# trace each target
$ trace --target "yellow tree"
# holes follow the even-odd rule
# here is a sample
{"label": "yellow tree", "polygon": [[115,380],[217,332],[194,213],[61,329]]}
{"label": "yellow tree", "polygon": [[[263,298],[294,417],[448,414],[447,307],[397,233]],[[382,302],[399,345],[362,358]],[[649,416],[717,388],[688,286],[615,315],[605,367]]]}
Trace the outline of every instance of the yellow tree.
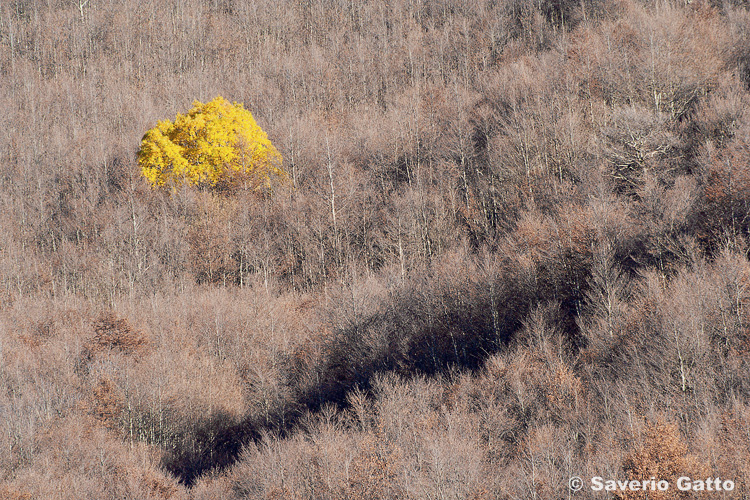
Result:
{"label": "yellow tree", "polygon": [[240,103],[230,103],[220,96],[207,103],[195,101],[191,110],[186,114],[178,114],[173,122],[166,120],[159,121],[155,127],[147,131],[143,137],[138,155],[138,162],[143,174],[154,188],[176,187],[185,182],[199,187],[212,189],[233,186],[241,183],[255,188],[270,187],[273,179],[285,179],[286,173],[281,169],[282,158],[265,133],[256,123],[251,113]]}

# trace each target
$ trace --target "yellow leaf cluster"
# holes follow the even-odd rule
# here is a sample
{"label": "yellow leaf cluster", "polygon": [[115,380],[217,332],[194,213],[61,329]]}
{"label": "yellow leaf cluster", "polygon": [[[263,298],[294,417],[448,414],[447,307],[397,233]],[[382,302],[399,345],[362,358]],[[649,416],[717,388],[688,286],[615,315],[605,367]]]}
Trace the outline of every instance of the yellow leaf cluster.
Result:
{"label": "yellow leaf cluster", "polygon": [[155,127],[147,131],[143,137],[138,155],[138,162],[143,174],[154,188],[170,187],[174,188],[185,182],[203,188],[215,188],[221,185],[230,185],[239,181],[248,182],[255,188],[270,187],[272,178],[285,178],[286,174],[281,168],[282,158],[265,133],[256,123],[251,113],[240,103],[230,103],[220,96],[207,103],[195,101],[191,110],[186,114],[178,114],[173,122],[166,120],[159,121]]}

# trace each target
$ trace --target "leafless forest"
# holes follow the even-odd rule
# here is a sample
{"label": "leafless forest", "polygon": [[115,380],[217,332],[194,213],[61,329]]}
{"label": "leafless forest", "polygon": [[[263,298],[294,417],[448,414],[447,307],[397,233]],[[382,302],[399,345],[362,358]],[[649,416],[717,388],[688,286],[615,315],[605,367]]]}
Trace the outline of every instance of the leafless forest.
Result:
{"label": "leafless forest", "polygon": [[[748,499],[750,490],[750,5],[740,0],[3,0],[0,11],[0,499],[490,499],[647,498],[644,494],[568,492],[569,476],[624,479],[729,478],[737,488],[699,498]],[[283,156],[290,181],[269,191],[214,192],[185,187],[172,194],[151,190],[134,160],[143,133],[157,122],[218,95],[245,104]],[[652,499],[695,498],[673,489],[649,494]]]}

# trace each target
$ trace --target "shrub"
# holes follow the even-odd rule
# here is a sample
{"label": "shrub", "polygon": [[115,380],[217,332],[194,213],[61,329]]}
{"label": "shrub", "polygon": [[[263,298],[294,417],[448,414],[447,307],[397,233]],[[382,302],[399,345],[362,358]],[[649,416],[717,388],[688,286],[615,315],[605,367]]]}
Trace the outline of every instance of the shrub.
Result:
{"label": "shrub", "polygon": [[137,159],[143,174],[153,187],[175,187],[185,182],[203,188],[225,188],[241,184],[245,186],[249,183],[255,188],[270,187],[272,177],[285,178],[285,173],[281,168],[282,158],[265,133],[256,123],[251,113],[239,103],[231,104],[220,96],[205,104],[195,101],[191,110],[186,115],[178,114],[173,122],[164,119],[147,131],[142,140]]}
{"label": "shrub", "polygon": [[[625,461],[623,468],[627,475],[628,480],[647,481],[651,478],[668,481],[672,485],[676,485],[678,476],[699,477],[708,477],[704,465],[700,463],[698,457],[688,453],[688,448],[681,438],[677,425],[659,421],[649,423],[646,432],[645,441],[642,447],[630,454]],[[670,499],[691,498],[693,494],[689,492],[679,491],[673,487],[664,492],[660,491],[647,492],[637,491],[618,492],[615,498],[624,499],[650,498],[666,500]]]}
{"label": "shrub", "polygon": [[92,353],[110,348],[117,348],[126,353],[132,353],[137,351],[149,342],[141,332],[134,330],[126,320],[118,317],[113,312],[109,312],[101,315],[93,326],[95,334],[88,348]]}

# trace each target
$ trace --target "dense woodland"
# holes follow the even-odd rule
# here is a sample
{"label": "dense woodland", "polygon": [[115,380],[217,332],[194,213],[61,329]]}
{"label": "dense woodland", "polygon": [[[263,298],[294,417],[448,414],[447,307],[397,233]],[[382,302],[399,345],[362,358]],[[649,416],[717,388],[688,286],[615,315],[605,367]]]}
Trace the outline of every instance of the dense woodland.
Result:
{"label": "dense woodland", "polygon": [[[256,0],[10,0],[0,3],[0,408],[0,499],[497,499],[646,498],[632,494],[569,493],[569,476],[627,479],[728,477],[737,488],[710,498],[750,499],[750,6],[743,0]],[[180,188],[175,193],[152,190],[138,168],[135,156],[145,130],[217,95],[245,104],[281,154],[289,180],[264,190]],[[694,498],[674,489],[647,498]]]}

